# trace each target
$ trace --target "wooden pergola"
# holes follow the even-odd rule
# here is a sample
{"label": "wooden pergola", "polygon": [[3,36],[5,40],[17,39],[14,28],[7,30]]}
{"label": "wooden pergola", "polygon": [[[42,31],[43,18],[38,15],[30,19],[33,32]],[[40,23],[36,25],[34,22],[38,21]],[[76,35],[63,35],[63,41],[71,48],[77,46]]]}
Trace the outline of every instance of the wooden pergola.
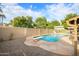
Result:
{"label": "wooden pergola", "polygon": [[73,40],[74,46],[74,55],[77,56],[77,46],[78,36],[79,24],[79,16],[75,17],[74,17],[68,20],[67,23],[69,26],[73,27],[74,35],[72,36],[74,36]]}

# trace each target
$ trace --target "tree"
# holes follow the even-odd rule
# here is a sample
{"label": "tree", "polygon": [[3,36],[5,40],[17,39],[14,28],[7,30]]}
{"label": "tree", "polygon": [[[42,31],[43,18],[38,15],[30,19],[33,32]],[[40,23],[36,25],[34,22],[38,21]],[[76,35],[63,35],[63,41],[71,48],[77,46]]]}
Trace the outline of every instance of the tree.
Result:
{"label": "tree", "polygon": [[3,18],[6,18],[4,14],[3,15],[3,11],[1,7],[2,7],[1,2],[0,5],[0,18],[2,18],[2,22],[1,22],[3,26]]}
{"label": "tree", "polygon": [[60,23],[56,20],[52,21],[51,22],[51,28],[54,28],[56,26],[60,26]]}
{"label": "tree", "polygon": [[31,16],[26,16],[26,18],[27,22],[26,22],[28,26],[26,27],[31,28],[33,27],[33,23],[32,18]]}
{"label": "tree", "polygon": [[51,22],[48,21],[47,24],[46,28],[52,29],[52,25]]}
{"label": "tree", "polygon": [[32,18],[31,16],[19,16],[15,17],[12,21],[11,19],[10,24],[16,27],[23,27],[32,28],[33,27],[32,24],[33,23]]}
{"label": "tree", "polygon": [[60,25],[59,21],[55,20],[54,21],[48,22],[47,23],[47,28],[52,29],[54,29],[55,26],[60,26]]}
{"label": "tree", "polygon": [[45,17],[41,16],[39,17],[37,17],[35,21],[36,27],[37,28],[46,28],[47,24],[47,19]]}
{"label": "tree", "polygon": [[68,20],[74,17],[78,16],[78,15],[74,13],[75,14],[71,13],[67,15],[66,16],[64,20],[61,20],[62,24],[64,27],[65,28],[69,27],[68,26],[66,22]]}
{"label": "tree", "polygon": [[68,20],[74,17],[78,16],[78,15],[74,13],[69,13],[71,14],[66,15],[65,20]]}

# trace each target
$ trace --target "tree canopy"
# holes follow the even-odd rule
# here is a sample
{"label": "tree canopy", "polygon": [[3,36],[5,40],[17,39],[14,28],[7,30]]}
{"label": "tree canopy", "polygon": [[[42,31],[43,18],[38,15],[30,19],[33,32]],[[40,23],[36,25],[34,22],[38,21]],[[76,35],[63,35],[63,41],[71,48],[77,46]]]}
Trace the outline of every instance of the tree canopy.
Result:
{"label": "tree canopy", "polygon": [[67,15],[66,16],[64,20],[68,20],[74,17],[78,16],[78,15],[74,13],[71,13]]}
{"label": "tree canopy", "polygon": [[[16,27],[20,27],[33,28],[51,28],[52,29],[56,26],[60,26],[60,22],[56,20],[48,21],[47,21],[46,17],[42,16],[37,17],[35,20],[36,21],[33,21],[31,16],[16,16],[18,17],[14,17],[10,22],[10,24]],[[62,25],[61,23],[61,25],[65,27],[63,28],[67,28],[68,26],[66,22],[68,20],[71,18],[78,16],[79,15],[71,13],[67,15],[66,16],[63,20],[61,20]]]}
{"label": "tree canopy", "polygon": [[51,22],[52,27],[54,28],[56,26],[60,26],[60,25],[59,21],[55,20]]}
{"label": "tree canopy", "polygon": [[39,28],[46,28],[47,24],[47,19],[45,17],[41,16],[39,17],[37,17],[35,21],[36,27]]}
{"label": "tree canopy", "polygon": [[29,28],[33,27],[32,24],[33,23],[32,18],[31,16],[17,16],[19,17],[15,17],[12,21],[11,19],[11,24],[16,27],[25,27]]}

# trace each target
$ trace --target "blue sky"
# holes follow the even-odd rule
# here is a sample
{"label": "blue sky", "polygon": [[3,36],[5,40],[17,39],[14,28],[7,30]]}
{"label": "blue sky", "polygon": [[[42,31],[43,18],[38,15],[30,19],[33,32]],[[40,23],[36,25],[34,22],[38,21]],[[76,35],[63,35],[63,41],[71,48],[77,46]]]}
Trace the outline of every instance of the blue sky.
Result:
{"label": "blue sky", "polygon": [[4,22],[8,22],[12,19],[17,16],[23,16],[21,15],[25,16],[29,15],[33,17],[33,21],[34,20],[37,18],[35,17],[42,16],[46,17],[48,21],[59,20],[57,21],[63,20],[66,15],[70,13],[75,13],[79,14],[79,4],[77,3],[18,3],[20,4],[16,3],[3,3],[2,5],[5,7],[2,7],[3,11],[6,16],[6,20],[5,18]]}

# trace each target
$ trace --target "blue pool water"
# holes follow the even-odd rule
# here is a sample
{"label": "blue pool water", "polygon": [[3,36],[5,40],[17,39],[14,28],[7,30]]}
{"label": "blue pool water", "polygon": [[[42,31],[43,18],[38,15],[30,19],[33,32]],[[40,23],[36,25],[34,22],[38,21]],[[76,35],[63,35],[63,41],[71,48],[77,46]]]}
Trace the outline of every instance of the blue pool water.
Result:
{"label": "blue pool water", "polygon": [[49,42],[58,42],[62,36],[60,35],[41,35],[43,36],[33,37],[39,40],[43,40]]}

